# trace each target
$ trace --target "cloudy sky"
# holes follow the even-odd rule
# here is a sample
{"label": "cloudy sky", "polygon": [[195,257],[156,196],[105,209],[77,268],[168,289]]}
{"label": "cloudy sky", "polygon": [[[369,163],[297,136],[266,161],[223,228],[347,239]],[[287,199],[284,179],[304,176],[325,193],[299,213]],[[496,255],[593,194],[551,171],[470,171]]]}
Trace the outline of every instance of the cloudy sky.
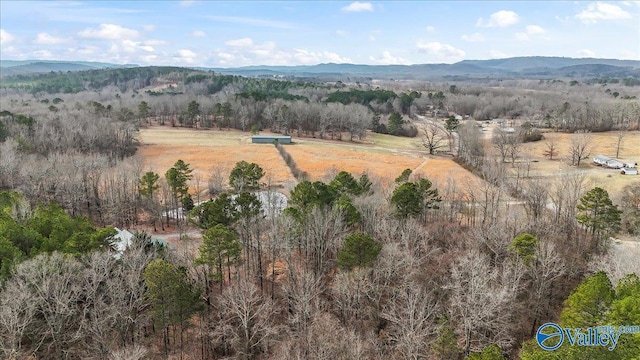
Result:
{"label": "cloudy sky", "polygon": [[299,65],[325,63],[394,64],[451,63],[466,59],[484,59],[534,55],[631,59],[640,60],[640,1],[600,2],[574,1],[498,1],[494,2],[432,1],[381,2],[297,1],[139,1],[121,2],[99,1],[27,1],[1,0],[0,5],[0,58],[4,60],[44,59],[55,60],[75,60],[156,65],[231,67],[250,65]]}

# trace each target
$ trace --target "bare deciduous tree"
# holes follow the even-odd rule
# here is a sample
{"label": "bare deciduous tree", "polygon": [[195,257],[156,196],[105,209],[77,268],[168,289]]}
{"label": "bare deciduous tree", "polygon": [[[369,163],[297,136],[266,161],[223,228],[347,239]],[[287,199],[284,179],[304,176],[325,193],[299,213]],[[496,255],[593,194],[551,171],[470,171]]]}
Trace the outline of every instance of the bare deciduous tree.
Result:
{"label": "bare deciduous tree", "polygon": [[418,284],[410,282],[406,284],[397,291],[382,312],[381,316],[389,322],[389,338],[394,347],[394,352],[398,354],[400,358],[409,359],[427,358],[428,354],[428,345],[435,331],[434,320],[437,314],[438,305],[436,300]]}
{"label": "bare deciduous tree", "polygon": [[283,286],[283,291],[287,299],[289,314],[289,323],[295,332],[303,336],[306,334],[309,323],[319,310],[319,296],[323,289],[321,281],[310,271],[295,271],[290,268],[288,281]]}
{"label": "bare deciduous tree", "polygon": [[109,360],[142,360],[146,358],[148,354],[148,350],[144,347],[139,345],[133,345],[135,346],[120,349],[112,351],[111,356],[110,354]]}
{"label": "bare deciduous tree", "polygon": [[[37,305],[32,297],[31,293],[28,288],[31,284],[29,282],[14,278],[2,289],[0,300],[0,352],[3,356],[3,358],[10,359],[26,358],[35,348],[23,349],[23,340],[32,325],[36,320]],[[32,345],[37,346],[37,343]]]}
{"label": "bare deciduous tree", "polygon": [[271,341],[278,331],[273,322],[277,307],[268,299],[263,298],[259,289],[246,279],[241,279],[228,287],[220,298],[220,307],[221,323],[216,328],[232,345],[238,355],[244,359],[249,359],[263,352],[270,345]]}
{"label": "bare deciduous tree", "polygon": [[529,181],[524,188],[524,197],[526,204],[526,209],[529,216],[533,221],[535,223],[542,216],[543,212],[547,205],[548,195],[548,184],[544,181]]}
{"label": "bare deciduous tree", "polygon": [[508,346],[513,341],[511,329],[513,325],[512,320],[512,314],[515,297],[518,289],[511,280],[510,272],[506,267],[502,269],[491,266],[489,258],[476,250],[471,250],[456,261],[451,268],[451,281],[447,288],[451,290],[450,310],[452,318],[457,324],[457,330],[464,340],[464,351],[467,356],[472,351],[480,351],[487,345],[493,343],[503,346]]}
{"label": "bare deciduous tree", "polygon": [[223,174],[222,169],[218,166],[217,166],[209,170],[209,176],[208,185],[209,195],[216,195],[220,193],[224,190],[224,185],[228,179]]}
{"label": "bare deciduous tree", "polygon": [[544,318],[548,315],[551,302],[550,296],[556,279],[565,274],[566,270],[565,262],[558,254],[553,243],[545,241],[539,241],[538,246],[536,250],[535,261],[528,272],[531,278],[530,294],[531,293],[530,311],[533,321],[530,333],[532,337],[539,323],[540,319]]}
{"label": "bare deciduous tree", "polygon": [[586,159],[589,157],[592,146],[592,136],[590,132],[584,131],[577,131],[571,138],[569,150],[571,157],[571,165],[579,167],[582,160]]}
{"label": "bare deciduous tree", "polygon": [[543,153],[544,156],[549,157],[549,160],[553,160],[553,158],[558,156],[558,150],[557,145],[554,139],[552,139],[544,143],[546,148],[544,152]]}
{"label": "bare deciduous tree", "polygon": [[369,303],[366,290],[370,288],[369,269],[357,269],[347,272],[341,272],[337,274],[331,288],[333,296],[333,303],[343,323],[358,328],[357,324],[361,324],[363,320],[368,320],[367,315],[371,313],[368,309]]}
{"label": "bare deciduous tree", "polygon": [[625,137],[627,134],[628,126],[624,125],[617,131],[616,132],[616,158],[618,158],[620,154],[620,150],[623,149],[623,141]]}
{"label": "bare deciduous tree", "polygon": [[444,130],[434,123],[429,123],[422,126],[422,130],[423,134],[421,138],[421,142],[424,147],[428,150],[430,155],[434,154],[441,149],[447,147],[447,143],[448,139]]}

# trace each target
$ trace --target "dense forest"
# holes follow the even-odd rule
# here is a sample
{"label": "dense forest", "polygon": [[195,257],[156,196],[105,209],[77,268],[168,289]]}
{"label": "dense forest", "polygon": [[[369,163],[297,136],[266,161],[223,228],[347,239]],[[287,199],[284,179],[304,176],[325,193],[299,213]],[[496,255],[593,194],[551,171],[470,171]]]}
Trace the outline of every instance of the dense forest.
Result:
{"label": "dense forest", "polygon": [[[498,85],[399,82],[357,83],[298,81],[251,78],[169,67],[113,69],[0,78],[0,309],[0,351],[5,358],[108,359],[186,358],[301,359],[546,359],[550,355],[535,343],[537,327],[552,320],[566,327],[640,324],[640,267],[638,261],[608,254],[611,235],[640,233],[640,183],[625,188],[625,202],[618,206],[604,189],[590,186],[583,174],[571,173],[547,182],[521,184],[506,174],[510,154],[528,130],[496,140],[491,146],[503,152],[501,162],[489,155],[478,127],[472,121],[456,120],[455,114],[481,120],[503,118],[524,120],[533,128],[571,132],[640,130],[637,88],[620,80],[593,81],[560,79],[503,81]],[[256,192],[277,192],[264,184],[265,168],[239,161],[231,172],[209,182],[209,202],[193,204],[193,167],[180,159],[165,173],[154,173],[135,155],[139,128],[151,126],[260,130],[339,141],[360,141],[370,130],[416,137],[416,116],[448,118],[446,131],[460,138],[456,159],[483,179],[482,185],[474,189],[452,182],[438,188],[428,179],[404,170],[391,185],[366,175],[339,171],[315,182],[301,178],[288,194],[288,205],[281,213],[269,200],[261,202]],[[613,352],[601,347],[562,347],[553,355],[565,359],[630,359],[640,354],[640,334],[625,334]],[[152,241],[152,234],[138,232],[124,251],[114,248],[114,228],[139,226],[180,230],[179,248],[168,248]]]}

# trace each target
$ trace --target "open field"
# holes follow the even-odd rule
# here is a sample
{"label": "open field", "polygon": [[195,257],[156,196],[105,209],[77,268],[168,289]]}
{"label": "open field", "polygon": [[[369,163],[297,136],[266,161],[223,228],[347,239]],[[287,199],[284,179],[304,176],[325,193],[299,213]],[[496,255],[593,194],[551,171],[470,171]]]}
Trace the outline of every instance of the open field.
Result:
{"label": "open field", "polygon": [[[416,174],[427,177],[440,187],[444,187],[448,178],[453,178],[461,184],[467,184],[482,181],[455,163],[452,158],[428,156],[417,144],[418,139],[402,138],[387,135],[373,134],[361,142],[335,141],[306,138],[302,139],[294,138],[295,144],[285,146],[286,151],[292,156],[300,169],[307,172],[311,180],[320,180],[328,173],[343,170],[356,174],[366,173],[384,183],[390,183],[406,168],[412,169]],[[219,167],[226,178],[237,161],[243,160],[256,163],[263,167],[274,185],[283,185],[295,183],[295,179],[273,145],[267,144],[251,144],[250,134],[237,131],[201,130],[155,126],[140,130],[141,146],[138,152],[155,172],[162,174],[180,158],[191,165],[204,182],[208,179],[212,168]]]}
{"label": "open field", "polygon": [[273,145],[261,144],[252,144],[248,134],[234,131],[198,130],[164,127],[155,127],[147,129],[141,129],[140,134],[141,146],[138,151],[152,170],[162,174],[174,164],[177,160],[181,159],[190,164],[194,171],[194,175],[197,174],[205,181],[210,178],[210,170],[218,167],[226,178],[237,161],[243,160],[259,164],[265,171],[265,182],[269,178],[275,184],[283,184],[288,181],[295,181],[290,171]]}
{"label": "open field", "polygon": [[[559,175],[564,172],[575,171],[575,167],[570,166],[569,151],[571,139],[575,134],[544,132],[545,140],[523,145],[523,154],[529,154],[533,160],[538,160],[531,165],[531,175],[548,176]],[[580,169],[586,171],[592,186],[602,187],[613,195],[618,194],[626,186],[640,181],[640,176],[621,175],[619,170],[608,169],[594,165],[592,160],[593,156],[600,154],[612,157],[616,155],[617,134],[613,132],[591,134],[592,141],[589,159],[583,160],[585,165],[581,164]],[[619,158],[624,161],[640,163],[640,131],[627,132],[623,140]],[[554,140],[558,149],[558,159],[550,160],[544,156],[543,152],[547,149],[545,143]]]}
{"label": "open field", "polygon": [[390,151],[367,147],[356,147],[335,145],[331,143],[319,143],[311,141],[306,142],[286,147],[286,151],[295,159],[297,166],[308,174],[310,180],[319,180],[331,169],[344,170],[354,174],[367,173],[383,180],[392,180],[401,174],[404,169],[408,168],[413,169],[419,166],[423,160],[416,154],[395,154]]}

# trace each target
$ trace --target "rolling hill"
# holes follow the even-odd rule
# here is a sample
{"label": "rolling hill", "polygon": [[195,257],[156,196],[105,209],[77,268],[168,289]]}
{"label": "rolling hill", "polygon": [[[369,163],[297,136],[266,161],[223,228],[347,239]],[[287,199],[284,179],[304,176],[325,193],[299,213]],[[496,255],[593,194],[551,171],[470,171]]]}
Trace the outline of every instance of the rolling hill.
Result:
{"label": "rolling hill", "polygon": [[56,72],[79,71],[112,68],[136,67],[139,65],[125,64],[126,65],[109,63],[74,61],[57,61],[35,60],[0,60],[0,75],[3,76],[20,75],[40,73]]}
{"label": "rolling hill", "polygon": [[596,77],[612,76],[623,77],[640,77],[640,61],[628,60],[584,58],[540,57],[516,57],[512,58],[485,60],[466,60],[452,64],[387,65],[373,65],[339,64],[332,63],[307,66],[252,66],[233,68],[210,68],[216,72],[247,76],[293,76],[306,77],[310,76],[321,77],[338,75],[395,79],[440,79],[453,76],[475,78],[530,78],[553,77],[579,77],[583,76]]}
{"label": "rolling hill", "polygon": [[[302,66],[248,66],[232,68],[219,68],[199,67],[193,68],[200,70],[212,70],[218,73],[254,77],[308,77],[324,79],[339,79],[344,77],[390,79],[402,80],[407,79],[430,80],[455,79],[557,78],[562,77],[630,77],[640,79],[640,61],[609,59],[550,57],[535,56],[485,60],[465,60],[452,64],[381,65],[345,64],[328,63]],[[24,61],[0,60],[0,76],[55,72],[79,71],[112,68],[128,68],[139,66],[132,64],[117,64],[75,61],[48,61],[28,60]]]}

